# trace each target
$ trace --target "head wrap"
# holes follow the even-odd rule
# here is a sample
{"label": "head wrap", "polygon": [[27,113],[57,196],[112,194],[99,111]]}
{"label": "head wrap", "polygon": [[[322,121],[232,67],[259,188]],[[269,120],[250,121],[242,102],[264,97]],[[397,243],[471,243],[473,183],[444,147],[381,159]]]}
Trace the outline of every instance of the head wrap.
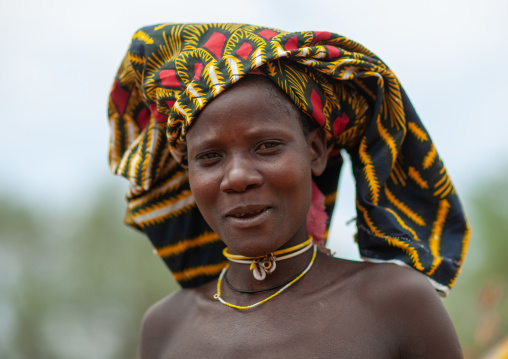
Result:
{"label": "head wrap", "polygon": [[187,170],[179,164],[185,154],[185,135],[205,105],[249,72],[260,71],[281,89],[301,111],[311,117],[326,131],[329,147],[329,160],[325,173],[313,179],[325,197],[326,212],[331,215],[336,199],[336,192],[342,161],[341,148],[349,152],[356,181],[357,239],[361,255],[368,260],[406,264],[427,275],[439,291],[446,293],[454,283],[463,261],[469,238],[469,229],[453,185],[432,142],[395,75],[377,56],[359,44],[337,34],[316,31],[286,32],[266,27],[238,24],[163,24],[143,28],[136,32],[116,77],[109,101],[109,117],[111,132],[109,160],[112,172],[130,180],[126,222],[146,233],[178,282],[184,287],[198,286],[216,277],[225,264],[221,251],[224,245],[200,215],[189,187]]}

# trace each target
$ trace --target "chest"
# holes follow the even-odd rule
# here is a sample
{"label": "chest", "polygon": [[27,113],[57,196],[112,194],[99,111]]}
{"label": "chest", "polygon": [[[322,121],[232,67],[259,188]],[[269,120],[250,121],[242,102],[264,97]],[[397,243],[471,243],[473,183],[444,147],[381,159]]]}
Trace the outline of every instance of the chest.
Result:
{"label": "chest", "polygon": [[269,307],[270,302],[253,310],[241,311],[229,308],[218,307],[217,310],[197,310],[179,325],[177,332],[167,339],[163,358],[257,358],[261,357],[270,358],[280,357],[285,358],[365,358],[369,357],[384,358],[393,358],[394,349],[388,330],[376,315],[353,303],[330,303],[317,300],[312,302],[306,301],[282,303]]}

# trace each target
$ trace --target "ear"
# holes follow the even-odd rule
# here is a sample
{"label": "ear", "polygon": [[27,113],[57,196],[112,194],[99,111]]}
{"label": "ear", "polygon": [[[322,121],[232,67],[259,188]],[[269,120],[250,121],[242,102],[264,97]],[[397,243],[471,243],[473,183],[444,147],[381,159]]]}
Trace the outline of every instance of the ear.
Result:
{"label": "ear", "polygon": [[311,131],[308,136],[308,143],[310,151],[311,159],[311,168],[313,176],[318,176],[322,174],[326,167],[327,163],[327,144],[325,132],[322,128],[318,128]]}

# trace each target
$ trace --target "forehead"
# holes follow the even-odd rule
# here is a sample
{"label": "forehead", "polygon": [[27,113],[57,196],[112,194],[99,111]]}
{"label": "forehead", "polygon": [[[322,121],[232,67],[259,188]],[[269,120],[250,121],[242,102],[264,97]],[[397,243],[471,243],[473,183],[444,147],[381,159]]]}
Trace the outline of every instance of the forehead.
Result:
{"label": "forehead", "polygon": [[222,103],[228,101],[230,102],[231,106],[235,105],[235,101],[239,101],[243,99],[248,99],[252,97],[259,97],[264,99],[263,109],[270,109],[276,111],[285,110],[288,114],[294,111],[299,111],[283,91],[264,75],[252,75],[248,74],[230,88],[220,95],[204,108],[209,108],[218,102]]}
{"label": "forehead", "polygon": [[225,126],[230,126],[252,128],[262,126],[266,129],[273,127],[288,126],[301,130],[301,125],[299,119],[299,110],[279,88],[263,75],[248,75],[223,93],[222,93],[205,106],[189,130],[187,136],[188,141],[197,135],[203,136],[216,130],[223,130]]}

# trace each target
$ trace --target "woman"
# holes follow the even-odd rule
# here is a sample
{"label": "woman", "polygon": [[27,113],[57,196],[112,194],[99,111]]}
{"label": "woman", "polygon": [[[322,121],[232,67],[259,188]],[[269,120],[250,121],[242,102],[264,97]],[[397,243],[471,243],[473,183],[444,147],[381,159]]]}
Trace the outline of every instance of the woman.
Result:
{"label": "woman", "polygon": [[[128,222],[146,232],[184,289],[155,304],[144,318],[140,355],[144,358],[171,357],[338,357],[461,358],[461,352],[453,327],[432,286],[445,294],[454,283],[467,246],[468,230],[457,196],[429,138],[394,75],[377,57],[361,46],[338,35],[322,32],[286,33],[278,30],[239,24],[161,25],[138,30],[118,75],[109,103],[112,134],[110,161],[113,171],[130,179]],[[335,258],[317,251],[311,242],[322,243],[327,233],[322,219],[333,210],[342,147],[350,153],[357,183],[358,241],[362,255],[371,261],[404,264],[416,270],[388,264],[357,263]]]}

